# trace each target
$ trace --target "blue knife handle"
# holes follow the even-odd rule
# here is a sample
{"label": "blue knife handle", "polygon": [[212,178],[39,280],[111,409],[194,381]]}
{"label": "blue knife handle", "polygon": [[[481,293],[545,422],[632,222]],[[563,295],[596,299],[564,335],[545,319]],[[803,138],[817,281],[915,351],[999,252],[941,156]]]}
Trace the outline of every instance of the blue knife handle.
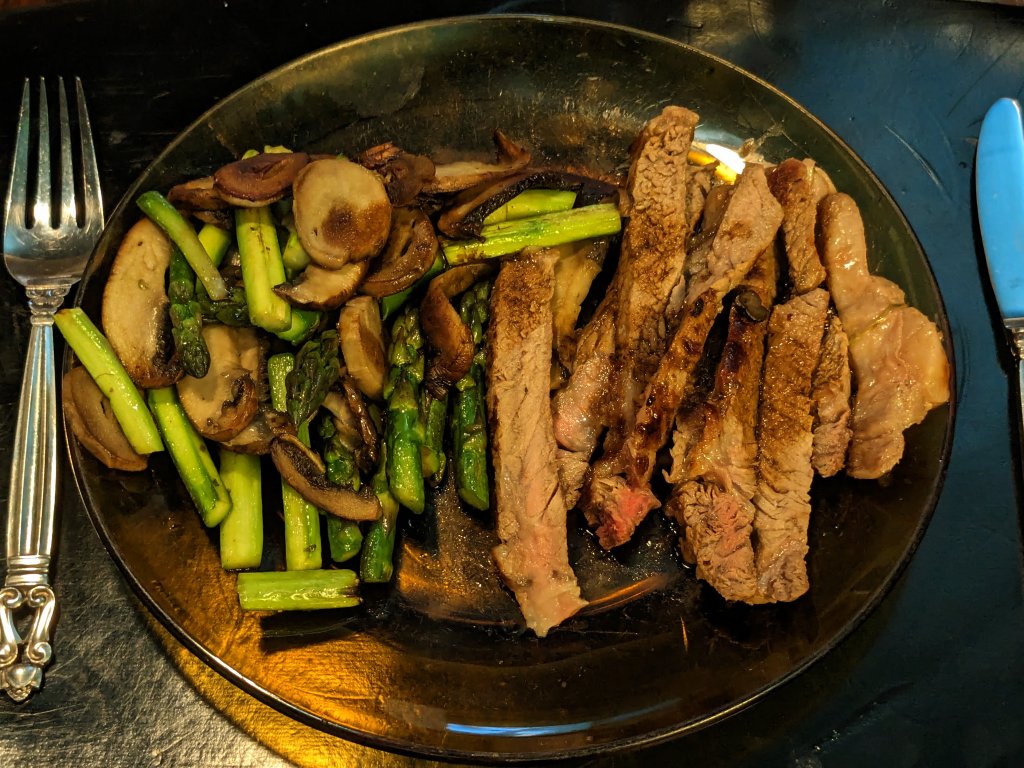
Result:
{"label": "blue knife handle", "polygon": [[1024,122],[1020,105],[1015,99],[1003,98],[995,102],[985,116],[979,136],[976,171],[976,192],[980,227],[993,289],[1004,321],[1024,318]]}

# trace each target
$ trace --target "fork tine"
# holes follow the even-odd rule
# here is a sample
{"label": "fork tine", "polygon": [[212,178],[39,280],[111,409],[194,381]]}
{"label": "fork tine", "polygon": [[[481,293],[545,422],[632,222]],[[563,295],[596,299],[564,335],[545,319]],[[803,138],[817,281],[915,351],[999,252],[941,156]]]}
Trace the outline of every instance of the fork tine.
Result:
{"label": "fork tine", "polygon": [[93,234],[98,234],[104,226],[104,219],[99,172],[83,88],[80,78],[75,77],[76,96],[81,145],[81,153],[84,196],[83,205],[83,227]]}
{"label": "fork tine", "polygon": [[12,228],[24,229],[29,156],[30,114],[30,80],[26,78],[23,86],[22,101],[20,110],[13,156],[11,173],[5,206],[4,221],[5,241]]}
{"label": "fork tine", "polygon": [[74,225],[76,221],[75,187],[72,161],[71,136],[66,96],[63,78],[58,76],[58,86],[60,145],[60,203],[59,226]]}
{"label": "fork tine", "polygon": [[50,158],[49,117],[47,98],[45,84],[45,78],[40,77],[39,82],[39,102],[37,122],[38,130],[37,174],[35,201],[33,207],[33,226],[44,223],[51,227],[51,181]]}

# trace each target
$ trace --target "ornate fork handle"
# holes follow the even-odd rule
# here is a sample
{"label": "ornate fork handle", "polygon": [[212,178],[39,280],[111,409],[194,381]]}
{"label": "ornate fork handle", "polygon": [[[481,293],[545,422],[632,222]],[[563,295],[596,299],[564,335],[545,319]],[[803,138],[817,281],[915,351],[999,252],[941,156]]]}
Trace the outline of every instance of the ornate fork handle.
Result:
{"label": "ornate fork handle", "polygon": [[[51,659],[50,634],[56,609],[55,595],[49,584],[49,570],[54,541],[56,505],[58,487],[57,426],[53,340],[53,314],[60,306],[69,289],[69,284],[27,288],[30,309],[32,314],[26,366],[22,383],[19,412],[16,428],[8,505],[7,568],[4,585],[0,590],[0,685],[15,701],[23,701],[42,684],[43,669]],[[18,614],[25,610],[32,613],[28,633],[23,639],[17,629]]]}

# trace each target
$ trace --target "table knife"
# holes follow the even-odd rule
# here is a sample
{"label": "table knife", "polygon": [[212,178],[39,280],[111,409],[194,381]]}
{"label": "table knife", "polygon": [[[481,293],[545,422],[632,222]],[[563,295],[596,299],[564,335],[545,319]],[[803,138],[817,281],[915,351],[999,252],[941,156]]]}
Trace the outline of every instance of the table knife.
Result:
{"label": "table knife", "polygon": [[1024,119],[1020,102],[1010,98],[1001,98],[992,105],[984,118],[979,136],[976,165],[976,197],[981,234],[991,282],[1003,324],[1007,331],[1018,366],[1018,435],[1024,457]]}

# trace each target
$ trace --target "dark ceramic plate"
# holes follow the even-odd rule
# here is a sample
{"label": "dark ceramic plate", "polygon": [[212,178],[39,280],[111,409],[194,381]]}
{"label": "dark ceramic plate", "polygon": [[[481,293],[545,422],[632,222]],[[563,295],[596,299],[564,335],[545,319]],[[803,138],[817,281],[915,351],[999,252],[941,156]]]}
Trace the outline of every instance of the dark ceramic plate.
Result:
{"label": "dark ceramic plate", "polygon": [[[442,504],[403,526],[398,576],[393,587],[365,588],[366,605],[358,610],[258,617],[239,611],[233,576],[220,570],[215,538],[203,528],[166,456],[158,456],[141,476],[109,471],[71,445],[76,475],[94,524],[129,581],[150,608],[184,644],[241,688],[297,719],[338,735],[392,750],[469,759],[526,759],[589,753],[654,742],[708,725],[757,699],[834,647],[879,602],[917,544],[938,497],[951,443],[953,408],[945,406],[909,433],[905,458],[885,483],[836,480],[815,484],[809,560],[812,590],[795,604],[755,608],[727,605],[678,563],[674,532],[655,514],[627,547],[611,556],[598,550],[578,519],[571,519],[571,554],[592,609],[539,640],[521,629],[514,602],[500,585],[487,556],[494,537],[490,521]],[[487,153],[496,126],[548,158],[611,169],[624,163],[629,143],[644,121],[672,102],[695,108],[703,118],[698,137],[731,145],[752,137],[767,159],[813,156],[863,209],[875,269],[903,285],[911,301],[949,332],[937,287],[919,245],[894,202],[862,162],[823,125],[785,96],[726,62],[665,39],[621,27],[538,17],[483,17],[434,22],[373,34],[309,55],[248,85],[202,116],[157,158],[114,212],[83,285],[80,302],[95,318],[112,254],[126,228],[139,216],[132,202],[139,192],[203,174],[254,146],[281,144],[312,150],[355,152],[386,139],[427,154],[444,147]],[[266,569],[279,565],[278,510],[268,501]]]}

